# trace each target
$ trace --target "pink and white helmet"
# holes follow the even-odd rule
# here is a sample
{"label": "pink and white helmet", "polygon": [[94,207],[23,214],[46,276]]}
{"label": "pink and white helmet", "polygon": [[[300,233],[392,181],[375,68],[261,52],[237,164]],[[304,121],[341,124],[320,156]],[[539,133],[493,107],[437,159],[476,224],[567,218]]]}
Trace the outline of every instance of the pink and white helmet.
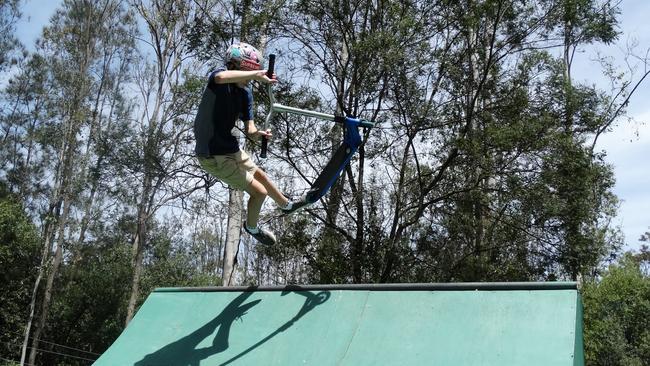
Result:
{"label": "pink and white helmet", "polygon": [[231,64],[234,69],[246,71],[257,70],[261,70],[262,68],[263,60],[262,53],[249,44],[242,42],[231,45],[227,50],[225,59],[227,64]]}

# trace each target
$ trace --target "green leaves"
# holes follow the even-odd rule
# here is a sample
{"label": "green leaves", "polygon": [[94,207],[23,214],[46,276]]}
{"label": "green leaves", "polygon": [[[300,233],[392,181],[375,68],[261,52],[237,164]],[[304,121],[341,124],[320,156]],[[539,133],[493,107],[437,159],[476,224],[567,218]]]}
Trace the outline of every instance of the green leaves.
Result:
{"label": "green leaves", "polygon": [[647,247],[637,254],[626,253],[617,264],[611,265],[601,279],[588,281],[583,288],[584,314],[585,359],[587,364],[591,365],[624,366],[637,366],[646,365],[650,355],[650,321],[648,317],[650,310],[650,277],[640,269],[642,265],[648,266],[647,255]]}
{"label": "green leaves", "polygon": [[37,228],[32,224],[21,203],[19,198],[7,193],[4,185],[0,183],[0,267],[2,271],[0,275],[0,327],[2,331],[0,335],[0,357],[4,359],[16,359],[22,343],[22,336],[29,312],[30,286],[35,281],[36,273],[34,269],[38,267],[40,258],[39,248],[40,244]]}
{"label": "green leaves", "polygon": [[18,62],[20,55],[17,51],[21,50],[22,46],[16,38],[15,35],[15,25],[21,15],[19,8],[20,0],[0,0],[0,71],[5,71],[5,69]]}
{"label": "green leaves", "polygon": [[[205,83],[204,70],[221,63],[221,53],[230,40],[244,37],[278,54],[278,83],[274,88],[277,101],[294,107],[352,115],[377,121],[377,127],[363,134],[364,143],[330,195],[294,217],[269,222],[282,244],[272,248],[255,248],[244,236],[237,274],[245,283],[308,282],[369,282],[494,281],[566,279],[599,274],[601,262],[616,254],[621,243],[611,222],[617,206],[611,167],[586,144],[594,133],[603,132],[622,110],[598,88],[571,80],[572,53],[586,44],[616,40],[617,8],[608,0],[434,1],[214,1],[66,2],[46,30],[35,55],[24,62],[3,93],[1,175],[13,192],[20,192],[31,217],[48,217],[38,229],[56,224],[57,202],[47,202],[58,191],[55,181],[64,175],[62,157],[68,157],[70,214],[64,226],[64,261],[56,278],[50,330],[64,329],[57,341],[103,348],[121,328],[132,276],[133,244],[143,259],[141,289],[133,298],[136,305],[156,286],[218,285],[227,217],[224,184],[203,190],[203,176],[192,156],[191,121]],[[282,190],[300,196],[321,170],[343,137],[340,126],[278,113],[273,122],[273,155],[264,168]],[[618,341],[630,331],[622,328],[604,338],[592,337],[601,356],[609,346],[620,360],[630,348]],[[0,258],[26,270],[22,254],[0,246]],[[16,217],[7,215],[6,242],[21,241]],[[258,122],[268,110],[264,91],[255,93]],[[621,74],[608,65],[606,72],[622,86]],[[143,39],[150,53],[136,51],[135,39]],[[141,20],[147,35],[134,37],[137,20]],[[32,282],[33,273],[11,274]],[[639,333],[638,350],[650,342]],[[107,17],[118,3],[124,10]],[[150,57],[133,65],[136,55]],[[16,286],[16,296],[30,296]],[[598,334],[611,327],[604,321]]]}

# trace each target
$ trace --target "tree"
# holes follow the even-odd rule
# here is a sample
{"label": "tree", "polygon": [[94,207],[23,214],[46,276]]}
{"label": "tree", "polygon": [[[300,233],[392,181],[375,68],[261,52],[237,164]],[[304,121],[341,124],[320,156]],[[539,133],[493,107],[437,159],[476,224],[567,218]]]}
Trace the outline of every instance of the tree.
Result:
{"label": "tree", "polygon": [[642,267],[648,268],[648,247],[643,247],[639,253],[626,253],[617,264],[611,265],[601,279],[594,279],[586,283],[583,290],[584,312],[585,362],[589,365],[646,365],[650,357],[650,321],[647,315],[650,310],[650,277],[641,271]]}
{"label": "tree", "polygon": [[[118,108],[120,78],[123,78],[123,65],[128,62],[129,41],[125,41],[129,24],[134,24],[119,1],[107,0],[102,2],[66,1],[61,9],[57,11],[38,42],[36,54],[28,59],[22,72],[10,81],[6,94],[12,108],[3,113],[3,126],[8,133],[3,137],[11,143],[10,148],[2,150],[9,158],[3,169],[7,174],[11,190],[24,195],[28,207],[33,208],[32,215],[41,218],[42,253],[39,273],[35,281],[31,306],[33,310],[28,323],[24,347],[31,332],[32,319],[37,316],[29,362],[34,364],[41,335],[47,321],[49,309],[64,255],[76,243],[84,240],[84,229],[76,240],[72,238],[77,212],[85,212],[84,225],[93,205],[93,195],[82,202],[83,188],[87,181],[90,163],[101,154],[95,149],[99,143],[88,136],[101,137],[102,122],[111,121],[113,109],[106,106]],[[116,54],[124,57],[121,63],[114,60]],[[45,280],[45,287],[41,288],[41,280]]]}
{"label": "tree", "polygon": [[[525,280],[563,276],[575,278],[579,272],[589,272],[619,244],[608,222],[617,202],[611,193],[612,171],[586,144],[588,136],[609,123],[591,112],[605,108],[610,101],[591,89],[574,84],[571,104],[567,104],[567,60],[554,58],[548,47],[576,47],[591,42],[610,42],[617,8],[610,6],[601,18],[597,3],[583,4],[593,13],[574,25],[572,37],[551,37],[552,30],[567,24],[555,21],[568,10],[564,3],[495,1],[378,3],[360,1],[351,3],[289,2],[281,30],[291,45],[290,71],[312,80],[322,80],[317,103],[292,98],[289,92],[278,98],[326,110],[341,111],[381,121],[336,185],[344,188],[341,210],[337,209],[339,197],[336,188],[309,212],[322,236],[304,249],[310,252],[304,259],[313,265],[331,268],[329,261],[347,263],[336,277],[323,273],[323,279],[337,282],[518,279]],[[310,183],[329,157],[328,150],[340,136],[340,131],[327,124],[316,126],[315,138],[305,132],[315,128],[303,119],[287,117],[277,121],[285,161],[300,179]],[[376,242],[369,243],[365,233],[371,231]],[[287,231],[287,239],[304,235]],[[566,129],[568,114],[574,126]],[[578,26],[587,29],[576,37]]]}
{"label": "tree", "polygon": [[33,270],[38,264],[39,258],[39,238],[37,228],[32,224],[21,203],[21,198],[7,192],[5,184],[0,184],[0,265],[3,269],[0,279],[0,326],[3,330],[0,336],[0,358],[4,360],[15,360],[19,358],[22,336],[28,315],[30,293],[27,284],[35,282],[35,274]]}
{"label": "tree", "polygon": [[[393,85],[388,81],[395,75],[391,67],[404,59],[405,53],[403,47],[410,43],[415,44],[423,37],[419,32],[425,24],[430,24],[430,10],[436,5],[357,2],[353,4],[312,1],[290,3],[288,14],[296,14],[282,24],[286,39],[299,42],[290,50],[295,63],[292,67],[309,78],[320,80],[332,102],[315,103],[308,93],[302,104],[341,114],[354,115],[374,121],[386,107],[384,101]],[[346,169],[326,198],[309,212],[318,221],[324,225],[321,248],[315,248],[316,252],[329,247],[326,252],[332,254],[332,250],[349,259],[353,272],[349,274],[354,282],[364,281],[363,256],[367,245],[363,233],[366,223],[367,211],[363,200],[365,193],[367,156],[377,156],[375,151],[366,152],[366,147],[362,146],[350,167]],[[287,134],[280,137],[289,141],[284,158],[305,182],[310,183],[321,170],[342,139],[340,126],[326,124],[297,128],[296,118],[286,120],[282,128]],[[298,158],[305,155],[313,157],[309,162]],[[372,141],[369,133],[364,133],[364,141]],[[316,134],[304,134],[304,130],[317,130]],[[382,145],[369,143],[373,147]],[[414,17],[417,12],[423,16]],[[401,21],[393,22],[398,17]],[[374,138],[380,137],[376,132]]]}
{"label": "tree", "polygon": [[41,364],[53,364],[86,365],[107,349],[122,331],[129,290],[129,281],[131,273],[129,244],[120,236],[129,234],[118,229],[115,233],[107,232],[78,249],[77,260],[73,263],[66,263],[61,267],[59,281],[63,285],[56,287],[45,332],[48,336],[47,341],[41,344],[42,355],[38,357]]}
{"label": "tree", "polygon": [[[321,1],[317,0],[274,1],[66,0],[42,35],[34,54],[18,60],[0,98],[0,178],[21,205],[7,206],[7,222],[22,229],[21,208],[36,227],[41,251],[28,260],[15,253],[0,257],[21,269],[8,275],[7,287],[23,276],[35,285],[26,295],[24,287],[8,296],[28,306],[26,341],[34,337],[33,350],[63,353],[61,346],[79,345],[79,357],[91,359],[106,348],[154,287],[250,283],[254,284],[549,280],[585,277],[600,289],[585,293],[586,304],[607,313],[590,313],[590,349],[594,360],[609,352],[617,360],[633,362],[647,358],[644,343],[624,338],[627,333],[644,340],[645,334],[606,307],[615,302],[615,289],[600,290],[601,264],[617,255],[620,240],[611,220],[616,210],[612,171],[594,142],[624,115],[629,98],[649,73],[646,67],[638,80],[619,73],[611,62],[602,64],[616,87],[606,92],[572,79],[573,56],[586,44],[615,40],[618,9],[608,0]],[[257,246],[248,236],[240,237],[243,197],[202,172],[193,157],[192,122],[206,78],[195,70],[220,63],[221,52],[237,37],[278,55],[275,97],[280,103],[305,109],[356,116],[377,122],[376,128],[362,132],[363,143],[330,192],[321,201],[296,214],[279,219],[265,209],[262,219],[278,234],[279,244],[271,248]],[[262,164],[284,192],[296,198],[310,187],[344,137],[341,126],[294,115],[275,114],[270,157]],[[82,361],[41,353],[35,364],[73,363]],[[257,120],[268,112],[264,90],[255,90]],[[604,274],[608,280],[628,266],[624,260]],[[634,256],[645,279],[649,265]],[[615,320],[622,324],[614,333],[604,333]],[[13,328],[21,320],[5,317]],[[629,310],[644,308],[626,301]],[[41,271],[27,273],[29,264]],[[647,58],[636,59],[647,67]]]}
{"label": "tree", "polygon": [[4,71],[8,66],[17,60],[11,58],[15,50],[20,50],[22,47],[14,35],[16,22],[21,16],[19,9],[20,0],[0,0],[0,71]]}
{"label": "tree", "polygon": [[[575,85],[571,72],[575,52],[581,46],[595,42],[611,43],[619,36],[616,30],[618,9],[611,1],[581,0],[566,0],[559,3],[556,13],[558,19],[550,18],[550,22],[558,21],[558,31],[563,40],[563,75],[559,80],[562,84],[562,88],[558,90],[563,108],[561,112],[564,124],[557,152],[553,155],[559,168],[554,185],[557,190],[557,197],[564,202],[565,211],[560,213],[562,221],[561,228],[565,241],[560,250],[560,261],[573,279],[577,278],[578,274],[596,266],[602,255],[589,258],[594,251],[589,245],[600,236],[598,228],[593,225],[585,230],[585,225],[595,224],[601,208],[590,206],[603,204],[600,198],[613,186],[613,182],[597,188],[601,180],[611,181],[612,172],[600,160],[598,156],[582,146],[586,144],[584,132],[596,132],[593,128],[603,122],[597,115],[591,114],[588,110],[599,110],[599,105],[607,103],[599,98],[596,91],[584,86]],[[590,192],[600,192],[595,198]],[[582,176],[576,180],[576,175]],[[598,175],[593,178],[589,175]]]}
{"label": "tree", "polygon": [[132,138],[124,150],[123,172],[131,176],[130,182],[138,195],[134,201],[137,225],[132,245],[133,249],[132,265],[134,270],[126,319],[127,325],[134,314],[137,303],[140,299],[140,281],[143,269],[143,259],[147,249],[149,230],[157,211],[167,203],[180,199],[201,188],[200,184],[196,183],[195,174],[186,171],[186,167],[194,165],[189,161],[187,133],[191,130],[189,120],[193,116],[192,109],[198,101],[198,84],[185,72],[187,52],[183,38],[186,29],[194,17],[192,5],[183,1],[167,0],[142,1],[136,0],[131,3],[145,23],[148,38],[145,42],[151,49],[153,59],[143,64],[139,71],[140,76],[137,81],[142,99],[137,135]]}

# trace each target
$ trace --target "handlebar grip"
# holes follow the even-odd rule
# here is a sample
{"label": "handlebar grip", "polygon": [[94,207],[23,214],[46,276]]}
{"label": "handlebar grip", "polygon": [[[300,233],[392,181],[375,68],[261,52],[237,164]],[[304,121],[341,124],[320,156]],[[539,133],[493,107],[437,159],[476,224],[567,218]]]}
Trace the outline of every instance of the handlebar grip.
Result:
{"label": "handlebar grip", "polygon": [[266,158],[267,156],[268,139],[265,135],[262,139],[261,144],[261,148],[260,157],[262,158]]}
{"label": "handlebar grip", "polygon": [[267,70],[267,77],[272,78],[274,71],[274,67],[276,55],[274,54],[270,54],[269,57],[269,62]]}

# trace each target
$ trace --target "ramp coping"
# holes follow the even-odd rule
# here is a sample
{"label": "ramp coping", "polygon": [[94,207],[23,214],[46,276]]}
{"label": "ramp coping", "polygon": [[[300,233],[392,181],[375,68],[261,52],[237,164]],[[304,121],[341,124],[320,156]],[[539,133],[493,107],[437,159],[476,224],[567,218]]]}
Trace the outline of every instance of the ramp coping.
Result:
{"label": "ramp coping", "polygon": [[526,291],[547,290],[578,290],[577,282],[566,282],[491,282],[493,283],[479,282],[437,283],[417,283],[411,284],[403,283],[381,284],[341,284],[319,285],[290,285],[268,286],[242,286],[220,287],[215,286],[207,287],[164,287],[155,289],[154,292],[245,292],[268,291],[328,291],[332,290],[379,291]]}

